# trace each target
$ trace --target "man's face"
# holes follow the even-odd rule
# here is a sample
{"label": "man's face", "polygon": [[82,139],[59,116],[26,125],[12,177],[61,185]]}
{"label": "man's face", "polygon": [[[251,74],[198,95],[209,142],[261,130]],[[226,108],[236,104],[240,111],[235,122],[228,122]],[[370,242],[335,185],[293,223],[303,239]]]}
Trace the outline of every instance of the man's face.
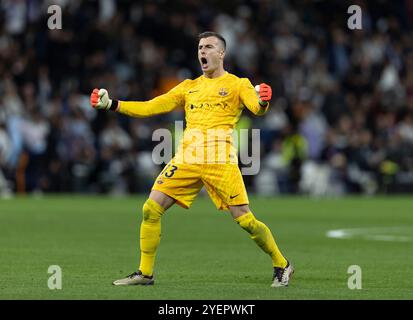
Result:
{"label": "man's face", "polygon": [[198,57],[203,73],[213,73],[217,68],[223,67],[223,61],[225,53],[221,41],[217,38],[212,36],[210,37],[200,39],[198,49]]}

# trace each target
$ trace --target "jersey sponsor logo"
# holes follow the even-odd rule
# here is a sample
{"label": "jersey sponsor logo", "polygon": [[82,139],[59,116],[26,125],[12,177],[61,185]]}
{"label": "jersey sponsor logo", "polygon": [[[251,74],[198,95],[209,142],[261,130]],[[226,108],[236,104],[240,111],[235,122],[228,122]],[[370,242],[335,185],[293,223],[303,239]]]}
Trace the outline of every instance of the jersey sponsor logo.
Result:
{"label": "jersey sponsor logo", "polygon": [[226,88],[221,88],[219,91],[219,95],[224,97],[225,96],[229,95],[228,94],[228,89]]}
{"label": "jersey sponsor logo", "polygon": [[225,108],[229,105],[225,102],[219,102],[217,103],[212,103],[214,104],[208,103],[202,103],[198,105],[194,104],[190,104],[189,108],[192,110],[195,109],[200,109],[204,108],[208,110],[211,110],[215,108],[227,109]]}

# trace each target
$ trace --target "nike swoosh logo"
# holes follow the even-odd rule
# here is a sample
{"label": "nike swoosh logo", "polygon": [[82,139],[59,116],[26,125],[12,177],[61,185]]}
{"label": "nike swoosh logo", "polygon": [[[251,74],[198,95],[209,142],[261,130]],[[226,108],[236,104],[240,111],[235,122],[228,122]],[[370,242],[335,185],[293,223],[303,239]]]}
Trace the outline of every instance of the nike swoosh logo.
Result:
{"label": "nike swoosh logo", "polygon": [[200,91],[198,90],[191,90],[187,93],[194,93]]}
{"label": "nike swoosh logo", "polygon": [[234,196],[230,196],[230,199],[234,199],[236,197],[240,195],[238,194]]}

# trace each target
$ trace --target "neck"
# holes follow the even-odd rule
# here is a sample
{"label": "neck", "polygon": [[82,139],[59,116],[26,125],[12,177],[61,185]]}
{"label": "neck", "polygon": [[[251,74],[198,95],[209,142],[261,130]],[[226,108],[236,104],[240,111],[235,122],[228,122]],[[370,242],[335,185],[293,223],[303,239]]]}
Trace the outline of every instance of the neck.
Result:
{"label": "neck", "polygon": [[217,78],[225,74],[225,70],[223,68],[219,68],[213,71],[208,73],[204,72],[204,76],[207,78],[214,79],[212,78]]}

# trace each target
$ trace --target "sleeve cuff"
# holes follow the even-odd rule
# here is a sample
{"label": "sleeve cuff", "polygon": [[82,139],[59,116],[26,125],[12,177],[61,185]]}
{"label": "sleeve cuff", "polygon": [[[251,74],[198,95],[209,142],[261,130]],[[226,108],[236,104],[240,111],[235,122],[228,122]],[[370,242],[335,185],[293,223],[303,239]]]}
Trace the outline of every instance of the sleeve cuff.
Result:
{"label": "sleeve cuff", "polygon": [[113,111],[117,112],[119,108],[120,104],[120,101],[118,100],[113,99],[112,102],[110,109],[112,111]]}

